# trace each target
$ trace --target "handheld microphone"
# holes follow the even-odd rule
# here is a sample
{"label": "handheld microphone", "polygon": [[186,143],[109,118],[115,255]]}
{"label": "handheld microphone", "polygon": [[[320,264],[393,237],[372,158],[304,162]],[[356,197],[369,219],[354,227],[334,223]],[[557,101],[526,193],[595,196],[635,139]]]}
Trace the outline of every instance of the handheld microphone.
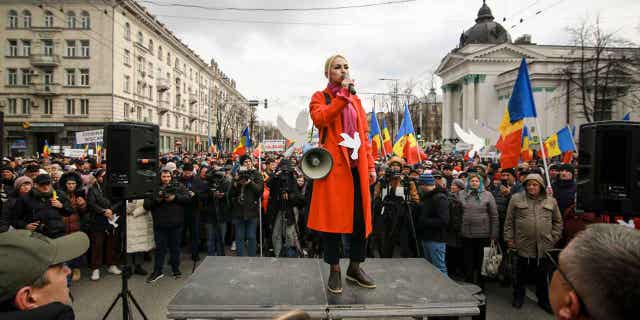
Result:
{"label": "handheld microphone", "polygon": [[[350,83],[348,87],[350,94],[355,95],[357,93],[353,83]],[[344,79],[350,79],[350,78],[349,74],[345,74],[344,77]]]}

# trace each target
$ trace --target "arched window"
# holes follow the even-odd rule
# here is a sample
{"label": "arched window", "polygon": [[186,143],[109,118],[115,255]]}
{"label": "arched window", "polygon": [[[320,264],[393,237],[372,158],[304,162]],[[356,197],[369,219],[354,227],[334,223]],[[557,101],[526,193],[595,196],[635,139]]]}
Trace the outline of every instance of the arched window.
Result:
{"label": "arched window", "polygon": [[127,21],[124,26],[124,35],[125,39],[130,40],[131,38],[131,30],[130,25]]}
{"label": "arched window", "polygon": [[90,16],[88,12],[86,11],[82,11],[81,16],[81,28],[84,29],[90,29]]}
{"label": "arched window", "polygon": [[175,58],[174,66],[177,70],[178,69],[180,68],[179,61],[178,57]]}
{"label": "arched window", "polygon": [[176,115],[174,115],[174,128],[178,128],[179,127],[179,123],[178,116]]}
{"label": "arched window", "polygon": [[152,39],[149,39],[148,46],[148,48],[151,53],[152,54],[153,54],[154,48],[154,43]]}
{"label": "arched window", "polygon": [[140,30],[137,35],[137,42],[141,44],[142,45],[143,45],[144,39],[143,33]]}
{"label": "arched window", "polygon": [[27,10],[25,10],[22,12],[23,18],[23,28],[30,28],[32,19],[31,12]]}
{"label": "arched window", "polygon": [[16,11],[14,10],[10,10],[8,13],[8,27],[11,28],[17,28],[18,26],[18,15]]}
{"label": "arched window", "polygon": [[76,27],[76,16],[74,12],[72,11],[68,11],[66,14],[67,23],[67,27],[71,29],[75,29]]}
{"label": "arched window", "polygon": [[162,60],[163,54],[163,50],[162,46],[159,46],[158,49],[158,59]]}
{"label": "arched window", "polygon": [[171,66],[171,53],[169,52],[167,52],[167,65]]}
{"label": "arched window", "polygon": [[45,27],[49,28],[53,27],[54,23],[54,18],[53,14],[49,11],[45,11],[44,16],[44,23]]}

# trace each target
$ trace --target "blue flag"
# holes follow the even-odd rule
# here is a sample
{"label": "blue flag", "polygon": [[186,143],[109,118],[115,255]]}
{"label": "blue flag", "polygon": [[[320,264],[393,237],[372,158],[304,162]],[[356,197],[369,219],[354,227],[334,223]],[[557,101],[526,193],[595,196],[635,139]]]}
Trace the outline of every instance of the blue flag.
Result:
{"label": "blue flag", "polygon": [[401,125],[395,138],[396,142],[397,141],[404,136],[411,134],[415,134],[415,131],[413,127],[412,121],[408,107],[408,103],[405,103],[405,106],[403,119]]}
{"label": "blue flag", "polygon": [[557,138],[558,148],[563,152],[572,151],[576,150],[576,148],[571,134],[568,127],[565,126],[564,128],[557,132]]}
{"label": "blue flag", "polygon": [[525,58],[523,58],[520,65],[517,78],[513,88],[512,96],[509,101],[508,107],[510,122],[513,123],[524,118],[533,118],[537,117],[534,99],[529,77],[527,65]]}
{"label": "blue flag", "polygon": [[632,112],[628,112],[623,118],[623,121],[630,121],[630,113]]}

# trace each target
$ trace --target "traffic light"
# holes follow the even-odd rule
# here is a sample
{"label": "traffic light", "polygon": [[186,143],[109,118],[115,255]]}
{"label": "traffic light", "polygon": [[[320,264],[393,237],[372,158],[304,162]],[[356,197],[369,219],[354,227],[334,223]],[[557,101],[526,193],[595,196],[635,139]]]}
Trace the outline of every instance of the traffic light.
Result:
{"label": "traffic light", "polygon": [[264,100],[264,108],[267,109],[268,102],[266,98]]}

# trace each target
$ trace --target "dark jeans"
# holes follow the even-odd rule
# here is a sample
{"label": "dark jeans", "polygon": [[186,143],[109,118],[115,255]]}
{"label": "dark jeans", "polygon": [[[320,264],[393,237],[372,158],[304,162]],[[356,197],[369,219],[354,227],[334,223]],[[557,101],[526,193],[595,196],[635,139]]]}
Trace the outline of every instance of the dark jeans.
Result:
{"label": "dark jeans", "polygon": [[528,258],[517,256],[515,258],[515,264],[516,272],[513,284],[514,290],[513,294],[515,299],[524,299],[525,295],[525,287],[527,283],[535,282],[536,290],[536,295],[540,304],[548,304],[549,302],[548,290],[549,286],[551,265],[547,258],[542,258],[538,259],[534,258]]}
{"label": "dark jeans", "polygon": [[207,254],[210,256],[224,256],[225,254],[224,250],[225,246],[224,240],[226,235],[226,223],[215,223],[217,224],[210,223],[206,223],[207,237]]}
{"label": "dark jeans", "polygon": [[[235,238],[237,250],[237,256],[246,256],[255,257],[257,249],[257,237],[256,233],[258,225],[258,218],[252,218],[250,219],[233,219],[233,223],[235,227]],[[247,248],[245,251],[245,242],[247,242]]]}
{"label": "dark jeans", "polygon": [[182,239],[185,243],[187,238],[187,233],[189,234],[189,238],[190,248],[192,256],[194,256],[199,253],[200,237],[200,214],[195,208],[190,210],[185,210],[186,214],[185,215],[184,227],[182,231]]}
{"label": "dark jeans", "polygon": [[484,276],[481,275],[481,270],[483,258],[483,248],[490,245],[490,240],[487,238],[462,238],[463,248],[463,259],[465,278],[465,282],[473,283],[479,286],[484,290]]}
{"label": "dark jeans", "polygon": [[[366,244],[365,233],[364,210],[362,204],[362,197],[360,187],[360,180],[358,171],[354,168],[352,171],[354,190],[353,231],[348,237],[349,245],[349,257],[352,262],[365,262],[365,248]],[[339,264],[339,248],[343,238],[341,233],[323,233],[324,261],[330,265],[335,265]]]}
{"label": "dark jeans", "polygon": [[167,249],[169,250],[170,254],[170,261],[169,261],[173,271],[179,271],[180,257],[180,246],[181,226],[174,226],[170,227],[154,227],[154,232],[156,247],[154,265],[154,272],[162,273],[164,263]]}

